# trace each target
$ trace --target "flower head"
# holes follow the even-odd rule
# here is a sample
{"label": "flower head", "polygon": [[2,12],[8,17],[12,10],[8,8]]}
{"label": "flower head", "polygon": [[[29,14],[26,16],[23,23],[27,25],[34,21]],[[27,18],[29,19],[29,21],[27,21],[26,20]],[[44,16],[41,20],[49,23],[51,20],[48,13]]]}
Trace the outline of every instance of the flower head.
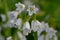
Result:
{"label": "flower head", "polygon": [[18,18],[14,24],[15,27],[19,29],[21,28],[22,20],[20,17],[19,20]]}
{"label": "flower head", "polygon": [[25,22],[23,26],[23,34],[25,35],[29,35],[27,34],[31,32],[30,27],[30,26],[29,22]]}
{"label": "flower head", "polygon": [[9,20],[8,22],[8,26],[11,28],[14,27],[15,20]]}
{"label": "flower head", "polygon": [[18,31],[17,34],[20,39],[21,40],[26,40],[26,38],[22,33]]}
{"label": "flower head", "polygon": [[4,35],[3,37],[0,33],[0,40],[5,40]]}
{"label": "flower head", "polygon": [[39,9],[34,6],[36,5],[31,5],[29,6],[28,7],[27,12],[28,10],[28,15],[31,16],[32,16],[34,12],[35,15],[38,10]]}
{"label": "flower head", "polygon": [[31,30],[33,30],[35,32],[39,30],[41,26],[41,23],[37,20],[33,20],[31,24]]}
{"label": "flower head", "polygon": [[51,38],[56,35],[57,31],[52,28],[49,28],[49,31],[47,33],[49,36]]}
{"label": "flower head", "polygon": [[25,9],[25,5],[20,3],[21,2],[17,3],[16,4],[16,8],[17,6],[16,10],[20,13]]}
{"label": "flower head", "polygon": [[16,11],[12,11],[8,12],[8,14],[9,20],[14,19],[16,19],[19,13]]}
{"label": "flower head", "polygon": [[12,37],[10,36],[5,39],[7,40],[12,40]]}

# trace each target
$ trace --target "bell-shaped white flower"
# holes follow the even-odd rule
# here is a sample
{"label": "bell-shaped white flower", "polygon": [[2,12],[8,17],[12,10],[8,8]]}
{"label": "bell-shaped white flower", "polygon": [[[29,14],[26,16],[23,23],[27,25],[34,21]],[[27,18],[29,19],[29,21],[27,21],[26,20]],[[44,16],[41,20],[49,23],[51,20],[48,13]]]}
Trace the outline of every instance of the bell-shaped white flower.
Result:
{"label": "bell-shaped white flower", "polygon": [[17,34],[20,39],[21,40],[26,40],[26,38],[22,33],[18,31]]}
{"label": "bell-shaped white flower", "polygon": [[42,20],[41,25],[41,26],[37,32],[38,32],[38,36],[40,36],[41,32],[43,32],[45,29],[45,24]]}
{"label": "bell-shaped white flower", "polygon": [[39,30],[41,26],[41,23],[37,20],[33,20],[31,23],[31,30],[33,30],[35,32]]}
{"label": "bell-shaped white flower", "polygon": [[1,17],[3,22],[6,21],[6,16],[4,14],[0,14]]}
{"label": "bell-shaped white flower", "polygon": [[58,38],[56,34],[53,39],[54,40],[58,40]]}
{"label": "bell-shaped white flower", "polygon": [[14,5],[18,8],[15,9],[20,13],[25,9],[25,5],[20,3],[21,2],[15,4],[17,5]]}
{"label": "bell-shaped white flower", "polygon": [[14,24],[15,27],[19,29],[21,28],[22,23],[22,19],[20,17],[19,20],[18,18]]}
{"label": "bell-shaped white flower", "polygon": [[[38,32],[38,37],[41,37],[41,36],[44,35],[44,39],[47,40],[51,39],[51,40],[57,40],[57,36],[56,36],[57,31],[52,28],[49,28],[49,26],[48,23],[45,23],[45,22],[41,22],[41,28],[37,32]],[[46,35],[43,34],[41,35],[41,32],[45,31],[46,32]],[[38,38],[40,40],[41,38]],[[52,39],[53,38],[53,39]]]}
{"label": "bell-shaped white flower", "polygon": [[0,40],[5,40],[4,35],[3,37],[0,33]]}
{"label": "bell-shaped white flower", "polygon": [[15,20],[9,20],[8,22],[8,26],[11,28],[14,27]]}
{"label": "bell-shaped white flower", "polygon": [[44,40],[44,35],[42,35],[38,37],[38,40]]}
{"label": "bell-shaped white flower", "polygon": [[31,31],[29,22],[25,22],[22,29],[23,30],[23,34],[25,35],[29,35],[27,34],[31,32]]}
{"label": "bell-shaped white flower", "polygon": [[7,40],[12,40],[12,37],[10,36],[5,39]]}
{"label": "bell-shaped white flower", "polygon": [[19,13],[16,11],[12,11],[8,12],[8,14],[9,20],[14,19],[16,19]]}
{"label": "bell-shaped white flower", "polygon": [[49,36],[49,38],[52,38],[56,35],[57,31],[52,28],[49,28],[48,32],[47,33]]}
{"label": "bell-shaped white flower", "polygon": [[47,33],[49,31],[49,27],[48,23],[45,23],[45,29],[44,29]]}
{"label": "bell-shaped white flower", "polygon": [[36,5],[31,5],[29,6],[28,7],[27,12],[28,10],[28,15],[31,16],[32,16],[34,12],[35,15],[38,10],[39,9],[34,6]]}

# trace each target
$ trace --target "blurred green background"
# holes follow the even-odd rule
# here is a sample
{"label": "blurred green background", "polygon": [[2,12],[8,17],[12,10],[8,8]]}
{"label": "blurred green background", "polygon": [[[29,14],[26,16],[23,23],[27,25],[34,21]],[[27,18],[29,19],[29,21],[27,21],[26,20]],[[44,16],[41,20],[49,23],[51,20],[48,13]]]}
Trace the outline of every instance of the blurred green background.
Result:
{"label": "blurred green background", "polygon": [[[38,12],[38,14],[37,14],[37,18],[39,21],[44,21],[49,23],[51,27],[55,28],[59,32],[57,34],[58,35],[58,40],[60,40],[60,0],[29,0],[34,3],[33,4],[35,4],[37,7],[40,8],[40,11]],[[16,3],[20,2],[23,3],[23,0],[0,0],[0,13],[3,13],[3,14],[7,15],[7,11],[12,11],[12,10],[15,10],[17,8],[15,6]],[[33,39],[33,37],[30,37],[32,35],[30,34],[30,36],[29,37],[27,37],[28,38],[28,40],[30,39],[30,40]],[[2,23],[0,19],[0,24]],[[29,38],[30,37],[30,38]]]}

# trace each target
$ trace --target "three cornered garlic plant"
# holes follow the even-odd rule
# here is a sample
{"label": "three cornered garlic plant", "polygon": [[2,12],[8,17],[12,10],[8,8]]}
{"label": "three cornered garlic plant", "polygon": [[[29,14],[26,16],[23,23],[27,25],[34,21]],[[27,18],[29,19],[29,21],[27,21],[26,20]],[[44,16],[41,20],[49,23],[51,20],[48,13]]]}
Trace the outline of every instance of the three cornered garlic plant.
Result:
{"label": "three cornered garlic plant", "polygon": [[[9,11],[8,14],[7,14],[9,19],[8,19],[8,21],[5,23],[2,24],[2,25],[0,25],[1,27],[0,27],[0,40],[27,40],[26,36],[28,36],[30,32],[31,33],[33,31],[33,35],[34,33],[37,32],[37,40],[59,40],[57,39],[57,35],[56,35],[57,31],[52,28],[50,28],[48,23],[45,23],[44,21],[41,22],[36,19],[36,15],[39,10],[39,8],[36,7],[35,5],[27,5],[27,6],[26,5],[19,2],[14,5],[16,6],[16,10],[13,11]],[[5,22],[6,21],[6,16],[4,14],[0,14],[0,16],[2,20],[2,22]],[[10,33],[7,32],[6,34],[6,31],[12,32],[11,31],[9,31],[9,29],[13,31],[16,31],[16,32],[13,32],[14,34],[11,35],[9,35]],[[31,25],[29,21],[30,21],[29,17],[32,18],[31,16],[35,15],[34,17],[35,17],[34,19],[31,21]],[[5,34],[5,36],[1,34],[2,31],[1,30],[3,30],[3,27],[4,29],[8,29],[6,31],[4,30],[5,33],[4,34]],[[23,13],[25,11],[27,12],[27,14],[26,13]],[[12,29],[15,28],[15,30]],[[23,14],[25,14],[24,16]],[[20,17],[20,16],[22,16]],[[14,35],[14,34],[16,34]],[[22,14],[23,13],[23,14]],[[8,35],[7,34],[8,34]],[[6,36],[7,35],[7,36]]]}

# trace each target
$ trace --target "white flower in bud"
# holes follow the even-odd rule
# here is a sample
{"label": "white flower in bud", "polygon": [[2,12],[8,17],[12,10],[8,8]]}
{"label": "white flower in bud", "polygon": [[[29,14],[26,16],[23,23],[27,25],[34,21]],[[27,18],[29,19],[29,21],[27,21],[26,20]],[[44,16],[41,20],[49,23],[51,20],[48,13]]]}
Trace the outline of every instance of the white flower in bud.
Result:
{"label": "white flower in bud", "polygon": [[29,22],[25,22],[23,26],[23,30],[22,28],[23,32],[23,34],[25,35],[29,35],[27,34],[31,32],[31,31]]}
{"label": "white flower in bud", "polygon": [[21,40],[26,40],[26,38],[22,33],[18,31],[17,34],[20,39]]}
{"label": "white flower in bud", "polygon": [[5,39],[7,40],[12,40],[12,37],[10,36]]}
{"label": "white flower in bud", "polygon": [[31,24],[31,30],[35,31],[34,32],[38,31],[41,27],[41,23],[37,20],[33,20]]}
{"label": "white flower in bud", "polygon": [[14,19],[16,19],[19,13],[16,11],[12,11],[8,12],[8,14],[9,20]]}
{"label": "white flower in bud", "polygon": [[4,14],[0,14],[1,17],[3,22],[7,21],[6,20],[6,16]]}
{"label": "white flower in bud", "polygon": [[19,20],[18,18],[14,24],[15,27],[19,29],[21,28],[22,23],[22,19],[20,17]]}
{"label": "white flower in bud", "polygon": [[28,15],[31,16],[32,16],[34,12],[35,15],[38,10],[39,9],[34,6],[36,5],[31,5],[29,6],[28,7],[27,12],[28,10]]}
{"label": "white flower in bud", "polygon": [[25,5],[20,3],[21,2],[15,4],[17,5],[14,5],[18,8],[15,9],[20,13],[25,9]]}

